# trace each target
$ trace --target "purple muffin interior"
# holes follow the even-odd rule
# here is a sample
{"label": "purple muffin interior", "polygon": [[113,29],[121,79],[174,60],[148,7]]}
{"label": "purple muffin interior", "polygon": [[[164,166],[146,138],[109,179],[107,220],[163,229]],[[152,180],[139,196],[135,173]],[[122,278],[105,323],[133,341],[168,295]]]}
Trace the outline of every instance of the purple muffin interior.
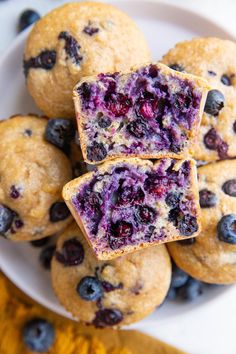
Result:
{"label": "purple muffin interior", "polygon": [[170,236],[192,236],[198,229],[196,202],[192,191],[191,172],[191,165],[189,161],[181,163],[177,160],[167,159],[162,159],[157,165],[137,165],[121,162],[111,167],[105,173],[94,172],[90,181],[80,185],[76,194],[72,199],[72,204],[82,220],[90,240],[96,253],[120,249],[132,245],[136,246],[145,243],[151,243],[157,241],[165,241]]}
{"label": "purple muffin interior", "polygon": [[202,95],[200,88],[192,81],[181,77],[175,71],[170,71],[169,75],[163,73],[158,66],[152,64],[125,76],[118,73],[112,74],[101,74],[97,76],[97,81],[83,82],[77,89],[83,119],[81,123],[86,147],[88,160],[95,161],[100,161],[111,155],[152,155],[160,153],[166,153],[179,154],[187,148],[192,129],[199,121],[199,112]]}

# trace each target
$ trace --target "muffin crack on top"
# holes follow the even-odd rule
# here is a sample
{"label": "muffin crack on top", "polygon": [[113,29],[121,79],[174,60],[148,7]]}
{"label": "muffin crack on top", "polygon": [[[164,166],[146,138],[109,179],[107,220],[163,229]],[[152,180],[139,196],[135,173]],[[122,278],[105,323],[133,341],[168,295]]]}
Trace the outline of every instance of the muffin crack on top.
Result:
{"label": "muffin crack on top", "polygon": [[24,67],[27,87],[36,104],[47,116],[52,117],[74,118],[75,114],[72,99],[72,90],[76,83],[84,76],[93,75],[103,72],[111,72],[129,69],[132,65],[138,65],[150,61],[150,52],[143,35],[131,18],[111,5],[99,3],[83,2],[79,3],[68,3],[52,11],[37,22],[30,33],[26,43],[24,54]]}

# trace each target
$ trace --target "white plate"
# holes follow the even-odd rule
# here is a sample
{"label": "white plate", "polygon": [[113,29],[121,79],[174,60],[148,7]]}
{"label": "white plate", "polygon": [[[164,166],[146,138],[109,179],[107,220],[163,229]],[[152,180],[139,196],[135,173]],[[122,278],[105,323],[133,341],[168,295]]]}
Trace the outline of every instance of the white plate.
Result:
{"label": "white plate", "polygon": [[[215,36],[223,38],[233,39],[232,35],[214,23],[193,12],[176,7],[171,5],[159,3],[127,1],[114,3],[114,4],[134,18],[144,33],[152,50],[154,60],[160,59],[163,54],[177,42],[197,36]],[[7,276],[21,289],[27,294],[40,303],[50,309],[66,317],[71,317],[59,304],[52,291],[49,272],[42,269],[38,261],[38,250],[27,244],[15,244],[1,238],[0,243],[0,266]],[[27,33],[23,33],[18,36],[9,50],[4,56],[0,63],[0,118],[6,118],[11,115],[18,113],[28,113],[39,112],[26,91],[22,69],[22,56],[24,44]],[[171,321],[177,316],[183,315],[190,311],[196,311],[199,307],[207,304],[215,299],[226,291],[226,288],[216,288],[209,291],[192,304],[174,303],[169,303],[165,304],[153,314],[144,320],[131,327],[135,328],[142,329],[162,323],[166,320]]]}

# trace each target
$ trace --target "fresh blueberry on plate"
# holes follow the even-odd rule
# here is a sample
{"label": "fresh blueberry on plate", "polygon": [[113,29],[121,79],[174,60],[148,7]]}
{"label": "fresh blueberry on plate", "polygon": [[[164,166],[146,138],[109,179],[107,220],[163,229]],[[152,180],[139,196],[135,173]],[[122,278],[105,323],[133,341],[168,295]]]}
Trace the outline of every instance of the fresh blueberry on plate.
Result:
{"label": "fresh blueberry on plate", "polygon": [[178,297],[183,300],[190,301],[192,301],[199,297],[203,292],[203,283],[197,280],[190,277],[189,277],[188,281],[182,287],[178,288],[177,293]]}
{"label": "fresh blueberry on plate", "polygon": [[170,287],[166,296],[166,300],[168,300],[172,301],[176,299],[177,293],[177,289],[173,287],[170,286]]}
{"label": "fresh blueberry on plate", "polygon": [[0,205],[0,234],[3,235],[4,235],[4,233],[8,231],[12,224],[13,223],[14,215],[13,211],[8,208],[5,206],[1,204]]}
{"label": "fresh blueberry on plate", "polygon": [[49,211],[50,221],[53,222],[58,222],[64,220],[70,216],[70,212],[67,206],[64,202],[55,202],[51,207]]}
{"label": "fresh blueberry on plate", "polygon": [[62,118],[58,118],[54,119],[50,119],[48,122],[45,133],[45,139],[57,147],[67,152],[69,148],[71,142],[75,135],[75,128],[73,123],[71,120]]}
{"label": "fresh blueberry on plate", "polygon": [[55,337],[55,332],[53,327],[52,324],[47,321],[43,319],[38,318],[34,318],[25,324],[23,328],[23,340],[26,346],[30,351],[39,352],[47,352],[52,345],[54,341]]}
{"label": "fresh blueberry on plate", "polygon": [[40,16],[35,10],[29,9],[25,10],[24,10],[21,14],[18,21],[18,32],[20,32],[22,31],[40,19]]}
{"label": "fresh blueberry on plate", "polygon": [[174,264],[173,263],[172,272],[171,287],[176,288],[183,287],[181,286],[185,285],[189,278],[189,275],[183,271],[183,270],[179,268]]}

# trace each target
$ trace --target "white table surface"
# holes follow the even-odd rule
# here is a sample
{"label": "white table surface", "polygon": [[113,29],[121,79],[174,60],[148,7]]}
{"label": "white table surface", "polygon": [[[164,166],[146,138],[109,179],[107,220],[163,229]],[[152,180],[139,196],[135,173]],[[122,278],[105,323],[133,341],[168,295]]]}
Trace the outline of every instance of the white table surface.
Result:
{"label": "white table surface", "polygon": [[[176,320],[171,322],[167,320],[154,328],[145,328],[145,332],[176,345],[192,354],[236,354],[236,287],[232,287],[226,294],[215,300],[191,314],[178,317]],[[16,35],[16,25],[19,14],[24,8],[34,8],[42,15],[52,8],[68,1],[62,0],[7,0],[0,3],[0,53],[7,49]],[[203,15],[216,21],[236,35],[236,24],[235,20],[236,10],[236,0],[162,0],[166,2],[172,3],[195,10]],[[198,348],[202,349],[196,351],[194,343],[198,343]]]}

